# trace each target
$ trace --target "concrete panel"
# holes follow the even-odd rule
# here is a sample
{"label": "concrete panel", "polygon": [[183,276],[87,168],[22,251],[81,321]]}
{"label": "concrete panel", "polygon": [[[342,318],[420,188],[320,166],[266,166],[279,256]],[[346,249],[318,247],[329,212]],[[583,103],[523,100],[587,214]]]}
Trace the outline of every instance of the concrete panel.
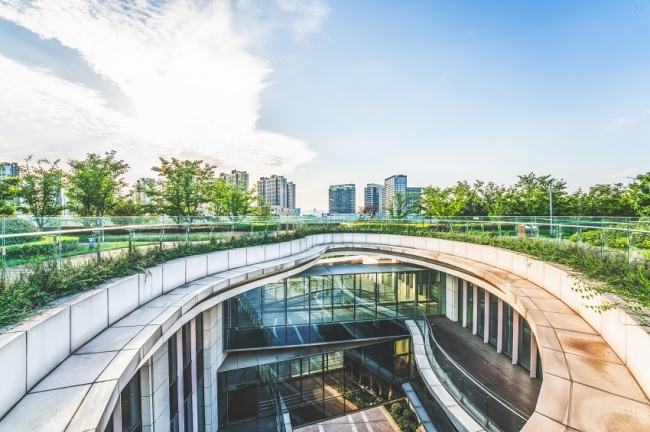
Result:
{"label": "concrete panel", "polygon": [[354,243],[358,243],[365,244],[367,241],[367,235],[362,233],[354,233],[356,234],[352,234],[352,242]]}
{"label": "concrete panel", "polygon": [[[627,326],[626,324],[628,320],[627,314],[619,308],[615,308],[610,310],[602,312],[601,324],[601,328],[596,328],[618,357],[625,363],[627,362]],[[604,296],[602,296],[604,301],[610,301]]]}
{"label": "concrete panel", "polygon": [[432,238],[428,238],[427,241],[427,249],[431,252],[440,252],[440,239]]}
{"label": "concrete panel", "polygon": [[191,282],[207,276],[207,255],[203,254],[203,255],[188,257],[185,260],[186,265],[185,276],[185,283]]}
{"label": "concrete panel", "polygon": [[148,269],[147,273],[138,275],[139,277],[139,304],[142,305],[161,295],[162,295],[162,266],[157,266]]}
{"label": "concrete panel", "polygon": [[481,262],[485,263],[486,264],[491,265],[496,267],[497,265],[497,248],[492,247],[488,246],[481,246],[482,252],[481,251],[482,257]]}
{"label": "concrete panel", "polygon": [[264,246],[265,254],[265,261],[269,261],[279,259],[280,257],[280,245],[278,244],[269,244],[271,245],[266,245]]}
{"label": "concrete panel", "polygon": [[[584,286],[581,281],[566,274],[566,277],[562,277],[560,282],[561,282],[559,297],[567,306],[578,313],[580,313],[582,302],[581,293],[577,290],[583,289]],[[551,293],[557,296],[553,291]]]}
{"label": "concrete panel", "polygon": [[439,242],[439,251],[442,253],[452,255],[454,254],[454,244],[455,242],[447,240],[444,240],[440,239]]}
{"label": "concrete panel", "polygon": [[545,264],[543,262],[535,260],[530,260],[528,267],[528,280],[533,283],[539,286],[543,286],[544,280],[544,268]]}
{"label": "concrete panel", "polygon": [[642,327],[637,323],[630,320],[629,324],[626,328],[627,332],[626,339],[626,363],[629,369],[647,396],[650,396],[650,368],[648,368],[648,359],[650,359],[650,335],[647,327]]}
{"label": "concrete panel", "polygon": [[109,406],[114,406],[118,399],[118,390],[116,385],[116,381],[106,381],[104,382],[96,383],[92,385],[86,396],[66,429],[68,431],[83,431],[94,430],[102,423],[107,424],[110,418],[112,411],[105,409]]}
{"label": "concrete panel", "polygon": [[481,245],[473,244],[467,244],[467,258],[474,261],[481,262],[482,262],[482,247]]}
{"label": "concrete panel", "polygon": [[41,321],[27,330],[27,389],[31,388],[44,377],[60,363],[71,353],[70,348],[70,307],[50,309],[45,314],[40,316]]}
{"label": "concrete panel", "polygon": [[394,246],[401,247],[401,237],[403,236],[390,234],[386,237],[388,237],[388,243],[390,246]]}
{"label": "concrete panel", "polygon": [[246,264],[246,248],[239,248],[233,249],[228,251],[229,257],[229,269],[237,268],[240,267],[244,267]]}
{"label": "concrete panel", "polygon": [[264,246],[253,246],[245,248],[246,252],[246,265],[251,265],[260,263],[265,261],[265,251]]}
{"label": "concrete panel", "polygon": [[512,264],[512,272],[516,275],[526,280],[528,277],[529,259],[525,256],[513,253]]}
{"label": "concrete panel", "polygon": [[318,245],[322,245],[324,242],[324,236],[321,234],[316,234],[318,235],[311,236],[309,236],[313,238],[313,244],[314,246]]}
{"label": "concrete panel", "polygon": [[84,298],[70,306],[71,320],[70,334],[71,342],[71,352],[74,352],[102,331],[109,325],[108,312],[108,289],[99,289],[94,292],[90,293]]}
{"label": "concrete panel", "polygon": [[454,242],[454,255],[460,257],[467,258],[467,246],[468,244],[464,242]]}
{"label": "concrete panel", "polygon": [[113,284],[108,286],[107,290],[108,296],[108,317],[109,327],[139,307],[139,279],[138,275],[133,275],[119,280]]}
{"label": "concrete panel", "polygon": [[390,243],[390,236],[387,234],[379,234],[380,238],[378,243],[382,245],[389,245]]}
{"label": "concrete panel", "polygon": [[414,237],[414,248],[425,251],[426,249],[427,251],[427,241],[426,237],[421,237],[417,236],[419,237]]}
{"label": "concrete panel", "polygon": [[313,236],[307,236],[304,240],[306,249],[309,249],[313,247],[314,246],[314,242]]}
{"label": "concrete panel", "polygon": [[228,270],[229,268],[228,251],[220,251],[207,254],[207,274],[210,275],[220,272]]}
{"label": "concrete panel", "polygon": [[162,282],[163,293],[166,293],[184,284],[185,284],[185,259],[177,259],[179,260],[174,260],[161,265],[163,273],[163,284]]}
{"label": "concrete panel", "polygon": [[333,243],[333,234],[323,234],[323,244],[328,244]]}
{"label": "concrete panel", "polygon": [[563,277],[564,272],[558,268],[548,264],[546,264],[544,268],[544,281],[542,287],[557,297],[559,297],[561,292],[562,279],[565,279],[567,276]]}
{"label": "concrete panel", "polygon": [[337,244],[343,243],[343,234],[342,234],[334,233],[336,234],[332,234],[332,243],[339,243]]}
{"label": "concrete panel", "polygon": [[400,246],[402,247],[409,248],[413,248],[414,246],[414,237],[410,236],[400,236]]}
{"label": "concrete panel", "polygon": [[513,264],[513,253],[509,251],[501,249],[497,249],[497,267],[508,272],[512,272]]}
{"label": "concrete panel", "polygon": [[0,392],[0,418],[2,418],[11,408],[26,392],[27,369],[26,358],[27,345],[25,332],[0,334],[0,381],[2,384],[2,389]]}
{"label": "concrete panel", "polygon": [[283,258],[291,255],[291,247],[290,243],[286,242],[284,242],[279,244],[280,250],[280,258]]}
{"label": "concrete panel", "polygon": [[354,241],[354,234],[350,233],[344,233],[343,236],[343,242],[346,243],[353,243]]}
{"label": "concrete panel", "polygon": [[20,404],[3,418],[0,428],[0,432],[33,431],[63,432],[68,425],[91,386],[85,385],[54,390],[47,392],[29,394],[22,400]]}

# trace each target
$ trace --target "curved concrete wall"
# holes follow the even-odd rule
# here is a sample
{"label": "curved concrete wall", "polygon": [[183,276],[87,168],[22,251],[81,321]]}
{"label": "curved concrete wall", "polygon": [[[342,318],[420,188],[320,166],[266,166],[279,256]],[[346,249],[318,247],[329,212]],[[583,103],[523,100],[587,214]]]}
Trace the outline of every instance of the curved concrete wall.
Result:
{"label": "curved concrete wall", "polygon": [[[180,259],[150,269],[150,274],[131,276],[58,302],[42,314],[0,335],[0,381],[4,383],[0,399],[0,416],[5,415],[20,399],[72,353],[93,345],[121,319],[135,315],[144,307],[157,307],[166,310],[157,320],[139,329],[128,345],[139,353],[122,367],[111,389],[103,388],[104,397],[94,398],[94,405],[104,400],[99,419],[95,410],[96,427],[108,421],[107,413],[123,386],[141,363],[183,323],[211,305],[270,280],[283,278],[307,268],[324,253],[340,250],[358,250],[394,255],[404,260],[437,268],[475,282],[509,303],[528,320],[540,347],[544,372],[544,380],[536,413],[526,425],[526,430],[564,430],[567,426],[580,430],[640,430],[650,427],[650,409],[646,395],[650,393],[650,373],[642,367],[650,356],[650,339],[646,328],[636,325],[635,317],[621,309],[599,314],[585,306],[609,300],[607,296],[584,300],[576,289],[581,283],[570,270],[531,259],[525,256],[497,248],[428,238],[377,234],[323,234],[283,243],[230,250]],[[30,405],[26,396],[11,413],[0,422],[0,430],[6,429],[15,412]],[[72,393],[68,398],[75,412],[87,414],[91,411],[78,410],[84,404]]]}

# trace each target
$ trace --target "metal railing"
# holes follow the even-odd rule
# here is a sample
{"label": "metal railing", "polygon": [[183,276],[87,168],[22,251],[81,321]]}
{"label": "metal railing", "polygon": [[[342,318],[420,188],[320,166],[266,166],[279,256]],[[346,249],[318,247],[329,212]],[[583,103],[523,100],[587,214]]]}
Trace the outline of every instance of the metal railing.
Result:
{"label": "metal railing", "polygon": [[493,431],[511,432],[520,430],[526,422],[528,418],[474,379],[455,362],[451,358],[437,343],[430,329],[430,325],[424,312],[418,308],[414,319],[422,333],[427,357],[433,370],[446,389],[471,416],[488,430]]}

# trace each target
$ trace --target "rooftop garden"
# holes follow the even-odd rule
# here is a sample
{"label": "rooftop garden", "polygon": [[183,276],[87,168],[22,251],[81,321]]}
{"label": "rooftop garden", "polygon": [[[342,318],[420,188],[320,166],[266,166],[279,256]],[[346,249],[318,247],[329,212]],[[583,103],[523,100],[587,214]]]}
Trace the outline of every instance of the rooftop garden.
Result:
{"label": "rooftop garden", "polygon": [[[93,288],[113,278],[146,272],[147,268],[181,257],[227,249],[288,241],[319,233],[371,233],[398,234],[438,238],[498,247],[525,254],[540,260],[565,265],[581,273],[589,279],[601,283],[587,288],[583,295],[589,296],[604,292],[612,292],[624,298],[633,309],[642,310],[650,308],[650,262],[643,258],[631,259],[627,253],[607,251],[575,241],[553,241],[526,236],[507,236],[495,227],[481,230],[472,229],[466,224],[464,230],[445,223],[401,222],[383,223],[362,221],[328,224],[320,223],[293,225],[276,223],[232,224],[230,230],[203,229],[191,234],[182,227],[175,228],[178,232],[170,234],[171,238],[163,243],[157,231],[139,233],[146,241],[135,243],[132,232],[126,233],[127,240],[119,239],[127,246],[115,253],[104,255],[85,252],[84,259],[62,258],[61,250],[53,247],[54,242],[42,239],[22,244],[42,251],[37,258],[28,260],[16,270],[3,266],[0,281],[0,327],[12,326],[59,298]],[[501,223],[501,228],[509,228]],[[69,240],[71,245],[77,240]],[[174,231],[170,226],[167,231]]]}

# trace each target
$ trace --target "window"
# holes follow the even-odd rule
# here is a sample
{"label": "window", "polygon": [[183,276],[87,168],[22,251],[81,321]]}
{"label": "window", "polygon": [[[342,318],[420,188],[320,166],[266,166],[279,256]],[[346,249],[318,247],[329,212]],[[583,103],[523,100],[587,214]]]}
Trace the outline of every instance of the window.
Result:
{"label": "window", "polygon": [[191,431],[193,427],[192,387],[192,367],[191,344],[191,323],[187,323],[182,328],[182,341],[183,379],[183,389],[184,419],[185,431]]}
{"label": "window", "polygon": [[474,293],[474,288],[473,284],[468,282],[467,285],[467,303],[466,314],[467,318],[466,323],[466,327],[473,329],[473,310],[474,298],[473,291]]}
{"label": "window", "polygon": [[178,377],[177,370],[178,372],[177,355],[177,335],[175,334],[170,337],[168,344],[168,354],[169,376],[169,387],[170,409],[170,424],[171,422],[170,431],[173,432],[178,432],[179,428],[179,420],[178,415],[179,411],[178,406]]}
{"label": "window", "polygon": [[141,411],[140,384],[140,371],[138,370],[134,376],[129,382],[123,390],[121,394],[121,405],[122,427],[123,432],[142,432]]}
{"label": "window", "polygon": [[529,326],[525,320],[521,316],[519,322],[519,352],[518,363],[524,367],[525,369],[530,370],[531,352],[531,330]]}
{"label": "window", "polygon": [[481,288],[478,288],[478,299],[477,318],[476,316],[477,322],[477,334],[483,337],[485,328],[485,290]]}
{"label": "window", "polygon": [[503,309],[503,322],[502,345],[502,352],[508,356],[512,358],[513,338],[513,324],[514,310],[511,306],[504,302]]}
{"label": "window", "polygon": [[498,297],[492,294],[489,294],[489,299],[490,303],[489,310],[489,343],[495,346],[497,345],[498,335],[498,308],[499,302]]}
{"label": "window", "polygon": [[198,432],[205,432],[205,413],[204,390],[204,367],[203,326],[203,314],[199,314],[195,319],[196,323],[195,327],[196,335],[196,354],[197,386],[197,404],[198,426]]}
{"label": "window", "polygon": [[458,302],[457,309],[458,317],[458,321],[462,323],[463,321],[463,316],[464,310],[463,306],[464,292],[464,280],[463,280],[459,278],[458,281]]}

